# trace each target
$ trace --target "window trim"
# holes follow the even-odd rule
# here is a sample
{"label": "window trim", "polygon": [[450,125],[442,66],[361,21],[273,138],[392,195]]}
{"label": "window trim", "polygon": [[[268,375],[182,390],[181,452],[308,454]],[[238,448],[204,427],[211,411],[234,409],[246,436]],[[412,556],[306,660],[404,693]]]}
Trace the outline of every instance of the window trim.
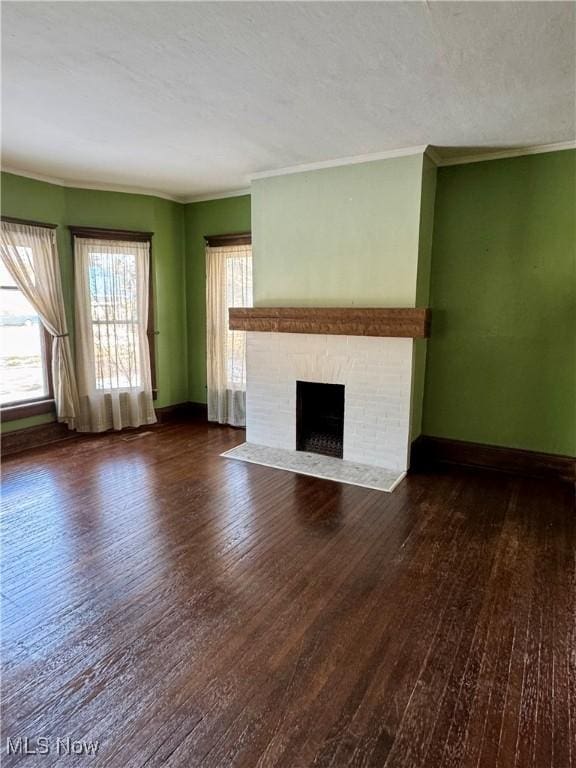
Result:
{"label": "window trim", "polygon": [[40,227],[46,229],[57,229],[59,225],[55,224],[42,222],[31,220],[23,219],[2,215],[1,214],[0,219],[3,222],[23,225],[30,226]]}
{"label": "window trim", "polygon": [[152,392],[153,400],[157,399],[158,392],[157,383],[155,337],[160,334],[155,328],[155,307],[153,255],[152,240],[154,233],[150,232],[75,226],[69,226],[72,242],[72,251],[74,255],[74,268],[75,266],[75,257],[74,238],[96,239],[105,241],[110,240],[121,240],[131,242],[147,242],[149,246],[149,282],[147,335],[150,359]]}
{"label": "window trim", "polygon": [[1,408],[0,413],[2,422],[8,422],[43,414],[56,414],[55,401],[52,397],[52,399],[45,399],[29,400],[16,404],[7,404]]}
{"label": "window trim", "polygon": [[240,245],[252,245],[252,236],[251,232],[239,232],[237,233],[215,235],[205,235],[204,238],[205,242],[208,247],[222,247]]}
{"label": "window trim", "polygon": [[[56,414],[52,371],[52,336],[40,320],[43,333],[43,346],[42,362],[45,370],[48,392],[45,396],[0,405],[0,421],[7,422],[43,414]],[[53,229],[57,229],[57,225],[1,215],[1,221],[11,223]],[[1,290],[22,290],[15,286],[3,286]]]}

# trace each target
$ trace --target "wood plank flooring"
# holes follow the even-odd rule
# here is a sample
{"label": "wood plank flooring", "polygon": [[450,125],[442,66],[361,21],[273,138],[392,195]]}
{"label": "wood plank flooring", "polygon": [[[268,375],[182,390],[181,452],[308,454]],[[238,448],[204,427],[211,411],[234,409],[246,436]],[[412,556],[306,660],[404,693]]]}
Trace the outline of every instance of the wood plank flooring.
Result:
{"label": "wood plank flooring", "polygon": [[[576,520],[571,486],[471,470],[409,476],[391,495],[220,458],[219,453],[243,441],[244,432],[197,423],[161,426],[141,436],[107,435],[51,446],[8,459],[3,465],[2,602],[2,766],[78,764],[111,768],[219,766],[292,768],[362,766],[373,768],[570,768],[576,764]],[[7,755],[8,738],[48,739],[48,755]],[[65,738],[100,742],[96,755],[75,758],[62,753]]]}

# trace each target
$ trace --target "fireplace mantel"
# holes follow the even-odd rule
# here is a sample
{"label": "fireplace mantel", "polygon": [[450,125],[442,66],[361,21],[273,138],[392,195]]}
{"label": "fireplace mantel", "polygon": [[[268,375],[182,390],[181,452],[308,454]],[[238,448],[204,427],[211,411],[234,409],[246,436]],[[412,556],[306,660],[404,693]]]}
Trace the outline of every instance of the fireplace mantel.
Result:
{"label": "fireplace mantel", "polygon": [[267,307],[263,308],[229,308],[229,326],[230,330],[288,333],[359,336],[428,338],[430,328],[430,310],[426,308],[344,308]]}

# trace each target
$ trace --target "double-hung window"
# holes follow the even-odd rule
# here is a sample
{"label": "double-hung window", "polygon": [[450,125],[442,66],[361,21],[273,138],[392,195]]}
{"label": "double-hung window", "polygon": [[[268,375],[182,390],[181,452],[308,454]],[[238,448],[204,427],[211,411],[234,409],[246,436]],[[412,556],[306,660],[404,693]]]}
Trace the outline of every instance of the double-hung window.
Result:
{"label": "double-hung window", "polygon": [[77,339],[77,361],[83,431],[100,431],[152,423],[155,419],[152,405],[154,344],[150,265],[151,235],[144,233],[92,230],[73,228],[75,257],[75,284]]}
{"label": "double-hung window", "polygon": [[44,328],[37,313],[15,282],[0,259],[0,404],[3,419],[15,419],[50,411],[54,409],[51,364],[51,337]]}

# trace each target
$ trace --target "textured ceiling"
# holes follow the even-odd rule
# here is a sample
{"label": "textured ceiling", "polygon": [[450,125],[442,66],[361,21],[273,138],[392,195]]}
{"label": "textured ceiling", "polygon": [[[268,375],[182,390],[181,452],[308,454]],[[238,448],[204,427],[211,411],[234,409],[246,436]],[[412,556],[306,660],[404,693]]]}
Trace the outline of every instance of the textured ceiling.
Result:
{"label": "textured ceiling", "polygon": [[452,148],[497,148],[569,141],[575,136],[575,4],[562,2],[366,2],[259,3],[147,2],[2,2],[3,117],[3,166],[73,182],[135,187],[185,198],[247,187],[251,174],[290,166],[426,144]]}

